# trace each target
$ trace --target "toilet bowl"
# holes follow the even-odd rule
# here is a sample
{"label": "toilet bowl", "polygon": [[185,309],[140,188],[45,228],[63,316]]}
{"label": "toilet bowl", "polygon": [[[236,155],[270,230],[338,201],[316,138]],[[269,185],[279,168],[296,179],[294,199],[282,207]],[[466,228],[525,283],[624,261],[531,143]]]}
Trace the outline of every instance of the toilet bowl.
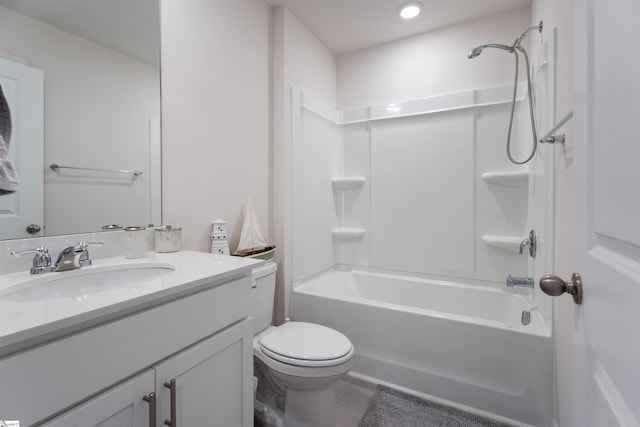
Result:
{"label": "toilet bowl", "polygon": [[[254,374],[258,379],[258,389],[256,395],[256,417],[265,426],[306,427],[333,427],[335,423],[335,401],[334,386],[336,381],[347,374],[354,364],[353,356],[354,348],[349,339],[341,333],[325,326],[304,322],[287,322],[279,326],[270,326],[275,286],[275,264],[269,263],[262,267],[254,269],[253,276],[255,282],[253,298],[254,310],[254,337],[253,341],[254,361]],[[272,295],[268,303],[262,292]]]}

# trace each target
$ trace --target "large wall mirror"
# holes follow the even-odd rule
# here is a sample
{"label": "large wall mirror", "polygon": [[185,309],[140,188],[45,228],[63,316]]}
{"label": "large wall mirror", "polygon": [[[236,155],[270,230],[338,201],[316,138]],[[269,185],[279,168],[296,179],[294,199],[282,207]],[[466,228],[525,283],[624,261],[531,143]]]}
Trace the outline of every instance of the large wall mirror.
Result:
{"label": "large wall mirror", "polygon": [[159,0],[0,0],[0,77],[11,111],[13,126],[9,156],[18,169],[21,190],[11,195],[0,196],[0,239],[93,232],[120,226],[160,224],[160,60]]}

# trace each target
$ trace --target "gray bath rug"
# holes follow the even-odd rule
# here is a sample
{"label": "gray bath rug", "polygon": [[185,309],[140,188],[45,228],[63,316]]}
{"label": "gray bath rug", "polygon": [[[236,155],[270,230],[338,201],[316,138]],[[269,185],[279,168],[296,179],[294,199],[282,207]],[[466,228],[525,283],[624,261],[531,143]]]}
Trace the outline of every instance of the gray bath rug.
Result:
{"label": "gray bath rug", "polygon": [[359,427],[497,427],[508,427],[508,425],[498,422],[451,407],[425,400],[379,384],[365,413],[360,422]]}

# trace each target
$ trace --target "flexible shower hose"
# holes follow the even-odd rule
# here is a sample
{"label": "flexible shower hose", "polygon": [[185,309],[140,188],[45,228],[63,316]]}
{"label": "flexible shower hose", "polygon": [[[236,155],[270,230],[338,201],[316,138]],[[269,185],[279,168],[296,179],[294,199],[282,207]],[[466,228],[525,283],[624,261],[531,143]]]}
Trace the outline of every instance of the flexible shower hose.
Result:
{"label": "flexible shower hose", "polygon": [[[512,163],[520,165],[528,163],[535,155],[537,147],[537,140],[532,101],[532,89],[530,72],[529,67],[529,60],[525,49],[518,46],[513,52],[515,59],[515,76],[514,81],[511,112],[506,146],[507,156]],[[520,162],[515,160],[511,154],[511,143],[510,145],[516,101],[517,85],[519,62],[517,50],[520,50],[524,55],[526,64],[527,86],[527,92],[531,125],[532,130],[533,142],[531,153],[525,160]]]}

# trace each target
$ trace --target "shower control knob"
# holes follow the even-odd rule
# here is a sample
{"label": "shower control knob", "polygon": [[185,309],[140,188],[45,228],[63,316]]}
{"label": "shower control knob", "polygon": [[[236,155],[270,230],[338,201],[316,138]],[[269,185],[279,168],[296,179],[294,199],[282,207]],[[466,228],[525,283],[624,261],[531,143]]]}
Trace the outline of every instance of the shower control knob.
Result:
{"label": "shower control knob", "polygon": [[571,281],[567,282],[555,275],[546,275],[541,278],[539,282],[539,286],[543,292],[551,296],[558,296],[566,292],[572,296],[575,303],[580,304],[582,303],[583,291],[582,281],[581,277],[577,272],[572,275]]}

